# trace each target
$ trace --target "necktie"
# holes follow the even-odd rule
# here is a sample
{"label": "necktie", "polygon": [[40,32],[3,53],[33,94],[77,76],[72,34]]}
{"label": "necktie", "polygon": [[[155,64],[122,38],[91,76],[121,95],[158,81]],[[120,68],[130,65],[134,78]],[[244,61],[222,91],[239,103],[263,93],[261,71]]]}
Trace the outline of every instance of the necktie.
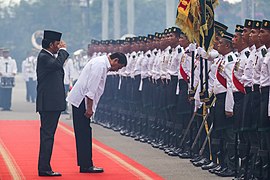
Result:
{"label": "necktie", "polygon": [[8,63],[7,62],[5,63],[6,67],[6,74],[8,71]]}

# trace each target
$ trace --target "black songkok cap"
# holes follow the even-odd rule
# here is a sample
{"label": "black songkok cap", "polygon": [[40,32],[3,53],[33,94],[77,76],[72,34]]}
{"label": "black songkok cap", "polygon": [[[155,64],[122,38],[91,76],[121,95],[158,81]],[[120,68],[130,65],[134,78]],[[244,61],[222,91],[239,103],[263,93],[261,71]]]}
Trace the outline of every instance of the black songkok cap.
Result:
{"label": "black songkok cap", "polygon": [[270,30],[270,21],[266,20],[263,20],[261,27],[262,29],[266,29]]}
{"label": "black songkok cap", "polygon": [[169,29],[165,29],[163,33],[164,35],[165,33],[165,35],[169,33]]}
{"label": "black songkok cap", "polygon": [[224,31],[225,31],[229,28],[227,26],[217,21],[214,21],[214,26],[216,29],[220,29]]}
{"label": "black songkok cap", "polygon": [[131,42],[131,38],[130,37],[126,37],[125,40],[125,42],[129,42],[130,43]]}
{"label": "black songkok cap", "polygon": [[247,28],[252,28],[253,20],[247,19],[245,21],[244,27]]}
{"label": "black songkok cap", "polygon": [[262,22],[260,21],[254,20],[252,24],[252,28],[255,29],[260,29],[261,27]]}
{"label": "black songkok cap", "polygon": [[243,31],[244,26],[240,25],[236,25],[235,29],[235,33],[236,32],[242,33]]}
{"label": "black songkok cap", "polygon": [[222,36],[222,35],[226,30],[227,32],[228,27],[225,25],[217,21],[214,21],[214,23],[215,31],[219,34],[217,35]]}
{"label": "black songkok cap", "polygon": [[116,45],[117,44],[121,45],[122,44],[126,41],[120,39],[116,41]]}
{"label": "black songkok cap", "polygon": [[61,39],[62,33],[54,31],[48,30],[44,30],[44,35],[43,39],[51,40],[56,41],[60,41]]}
{"label": "black songkok cap", "polygon": [[132,42],[137,42],[139,38],[137,37],[133,37],[132,40]]}
{"label": "black songkok cap", "polygon": [[153,39],[155,35],[149,34],[148,35],[148,39]]}
{"label": "black songkok cap", "polygon": [[234,35],[226,31],[222,34],[222,38],[226,39],[230,41],[232,41],[233,36]]}
{"label": "black songkok cap", "polygon": [[91,44],[95,44],[96,40],[92,39],[91,42]]}
{"label": "black songkok cap", "polygon": [[173,33],[182,34],[182,32],[180,28],[176,27],[172,27],[171,29]]}
{"label": "black songkok cap", "polygon": [[112,44],[116,44],[116,41],[112,39],[109,41],[109,44],[114,45]]}

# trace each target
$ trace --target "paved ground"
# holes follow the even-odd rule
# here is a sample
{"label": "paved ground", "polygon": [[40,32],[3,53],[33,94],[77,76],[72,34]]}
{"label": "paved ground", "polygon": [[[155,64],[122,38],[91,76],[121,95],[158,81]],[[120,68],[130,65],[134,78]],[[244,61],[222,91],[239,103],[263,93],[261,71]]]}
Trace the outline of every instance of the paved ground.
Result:
{"label": "paved ground", "polygon": [[[211,174],[198,168],[193,166],[188,160],[184,160],[177,157],[171,157],[165,154],[163,151],[152,148],[150,145],[142,143],[135,141],[131,138],[125,137],[111,130],[106,129],[100,126],[93,124],[93,134],[94,138],[111,147],[119,151],[133,159],[148,168],[161,176],[165,179],[170,180],[214,180],[221,179],[228,180],[233,178],[222,178]],[[14,111],[8,112],[0,111],[0,120],[35,120],[40,118],[36,112],[35,114],[35,104],[31,103],[27,103],[25,99],[25,85],[21,75],[16,76],[16,86],[13,90],[12,109]],[[72,122],[69,115],[61,115],[61,121],[71,126],[72,126]]]}

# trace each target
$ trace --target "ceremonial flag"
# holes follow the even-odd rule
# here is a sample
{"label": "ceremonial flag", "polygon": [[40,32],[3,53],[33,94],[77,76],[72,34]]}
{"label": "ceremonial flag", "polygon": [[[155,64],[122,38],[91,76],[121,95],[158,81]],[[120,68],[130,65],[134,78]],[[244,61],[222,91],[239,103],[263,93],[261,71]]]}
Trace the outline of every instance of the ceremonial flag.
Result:
{"label": "ceremonial flag", "polygon": [[188,38],[190,42],[195,42],[202,47],[204,47],[206,51],[210,50],[212,48],[214,40],[214,7],[216,7],[218,3],[218,0],[179,0],[179,3],[177,9],[176,20],[176,24]]}
{"label": "ceremonial flag", "polygon": [[214,41],[215,36],[214,35],[214,11],[213,7],[214,7],[217,5],[218,1],[216,0],[199,0],[200,2],[200,43],[199,43],[201,47],[202,47],[207,51],[212,49]]}
{"label": "ceremonial flag", "polygon": [[176,24],[188,38],[190,42],[198,41],[199,39],[200,28],[199,17],[200,16],[199,13],[200,13],[199,8],[199,4],[198,0],[179,0],[179,3],[177,8],[176,23],[175,21]]}

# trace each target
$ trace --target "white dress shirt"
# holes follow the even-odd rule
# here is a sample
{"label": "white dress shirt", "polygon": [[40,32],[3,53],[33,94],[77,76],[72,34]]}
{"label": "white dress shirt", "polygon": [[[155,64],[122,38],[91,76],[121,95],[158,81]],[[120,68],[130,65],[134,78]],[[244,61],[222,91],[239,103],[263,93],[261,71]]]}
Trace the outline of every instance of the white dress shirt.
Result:
{"label": "white dress shirt", "polygon": [[69,58],[69,59],[66,60],[63,67],[64,71],[64,84],[67,85],[71,84],[73,79],[72,80],[73,75],[75,72],[73,64],[73,60]]}
{"label": "white dress shirt", "polygon": [[253,83],[252,79],[253,75],[253,59],[257,58],[256,57],[255,54],[256,50],[257,49],[253,46],[251,49],[249,57],[245,59],[245,65],[243,73],[242,80],[244,84],[245,87],[252,87]]}
{"label": "white dress shirt", "polygon": [[27,57],[22,63],[22,73],[25,81],[29,81],[29,78],[33,78],[33,80],[37,80],[36,69],[37,61],[37,57],[31,56],[29,57]]}
{"label": "white dress shirt", "polygon": [[224,56],[225,63],[224,67],[224,71],[225,77],[227,81],[227,89],[225,103],[225,111],[229,112],[233,112],[234,103],[234,99],[233,95],[234,89],[236,92],[236,89],[232,81],[232,74],[233,68],[237,60],[237,58],[233,52],[230,52]]}
{"label": "white dress shirt", "polygon": [[17,65],[15,60],[10,57],[6,58],[3,57],[0,61],[0,74],[1,72],[2,76],[7,77],[14,77],[14,74],[17,74]]}
{"label": "white dress shirt", "polygon": [[107,75],[108,70],[111,68],[108,57],[104,55],[105,56],[100,56],[90,60],[83,69],[77,81],[72,89],[69,94],[66,100],[71,104],[76,107],[80,107],[79,106],[83,100],[83,99],[87,97],[93,100],[93,104],[92,108],[93,112],[95,112],[98,102],[100,98],[104,91]]}
{"label": "white dress shirt", "polygon": [[266,49],[266,46],[264,45],[262,46],[261,47],[257,49],[256,53],[256,57],[257,58],[253,59],[253,85],[260,85],[261,67],[264,58],[261,51],[263,50],[261,49]]}

